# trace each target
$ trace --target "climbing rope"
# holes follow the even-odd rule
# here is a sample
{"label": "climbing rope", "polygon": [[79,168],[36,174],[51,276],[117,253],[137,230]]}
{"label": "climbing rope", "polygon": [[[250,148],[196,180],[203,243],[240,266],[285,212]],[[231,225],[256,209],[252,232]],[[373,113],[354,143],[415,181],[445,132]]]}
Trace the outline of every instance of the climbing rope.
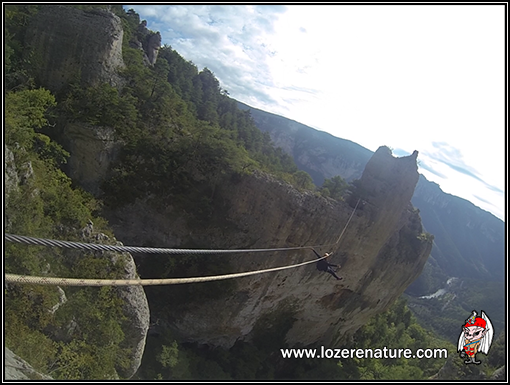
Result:
{"label": "climbing rope", "polygon": [[161,248],[143,247],[123,246],[85,243],[65,241],[47,239],[16,235],[9,234],[5,234],[5,240],[24,244],[76,249],[80,249],[92,251],[110,251],[119,252],[142,253],[171,254],[217,254],[234,253],[257,252],[287,251],[308,248],[310,249],[317,246],[309,246],[280,248],[256,249],[239,249],[223,250],[219,249],[215,250],[207,249],[177,249]]}
{"label": "climbing rope", "polygon": [[214,250],[208,249],[179,249],[163,248],[141,247],[126,246],[85,243],[48,239],[9,234],[4,235],[5,240],[11,242],[15,242],[23,244],[58,247],[63,248],[79,249],[93,251],[109,251],[118,252],[141,253],[170,254],[218,254],[235,253],[258,252],[267,252],[286,251],[317,248],[331,246],[338,244],[353,216],[359,204],[359,199],[341,233],[336,242],[332,244],[322,245],[293,247],[281,248],[251,249],[229,249],[225,250],[219,249]]}
{"label": "climbing rope", "polygon": [[334,244],[329,245],[325,245],[322,247],[328,246],[332,246],[338,244],[348,226],[360,202],[360,200],[359,198],[347,222],[337,240]]}
{"label": "climbing rope", "polygon": [[63,278],[48,277],[26,276],[11,274],[5,274],[5,281],[13,283],[23,283],[47,285],[72,286],[132,286],[167,285],[214,281],[243,277],[258,274],[283,270],[303,266],[311,263],[315,263],[319,260],[328,257],[326,256],[317,259],[297,264],[267,269],[246,272],[212,276],[181,278],[155,279],[133,279],[129,280],[105,279],[85,279]]}
{"label": "climbing rope", "polygon": [[[309,249],[315,252],[314,248],[330,246],[338,244],[353,216],[360,201],[359,199],[340,235],[335,243],[327,245],[307,246],[280,248],[254,249],[215,250],[207,249],[174,249],[109,245],[64,241],[54,240],[9,234],[5,234],[5,240],[11,242],[15,242],[24,244],[88,250],[91,251],[110,251],[119,252],[142,253],[179,254],[218,254],[235,253],[258,252],[271,252]],[[12,274],[5,274],[5,278],[7,282],[23,283],[36,283],[46,285],[51,285],[94,286],[104,286],[108,285],[113,286],[140,285],[159,285],[189,283],[228,279],[269,272],[293,268],[316,262],[327,257],[325,256],[321,258],[294,265],[286,266],[270,269],[216,276],[162,279],[130,280],[108,280],[86,279],[60,278],[44,277],[24,276]]]}

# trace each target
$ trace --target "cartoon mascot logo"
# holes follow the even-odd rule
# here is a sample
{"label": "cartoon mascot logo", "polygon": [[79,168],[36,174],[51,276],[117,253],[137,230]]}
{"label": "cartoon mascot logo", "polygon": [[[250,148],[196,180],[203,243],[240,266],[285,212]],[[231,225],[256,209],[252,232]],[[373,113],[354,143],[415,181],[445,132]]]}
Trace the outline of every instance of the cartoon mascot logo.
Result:
{"label": "cartoon mascot logo", "polygon": [[487,355],[491,345],[494,331],[491,323],[484,311],[481,311],[481,317],[477,317],[477,312],[473,310],[471,316],[466,321],[465,325],[462,326],[462,330],[458,342],[458,350],[461,358],[469,358],[464,361],[465,364],[480,364],[482,361],[476,361],[476,354],[481,352]]}

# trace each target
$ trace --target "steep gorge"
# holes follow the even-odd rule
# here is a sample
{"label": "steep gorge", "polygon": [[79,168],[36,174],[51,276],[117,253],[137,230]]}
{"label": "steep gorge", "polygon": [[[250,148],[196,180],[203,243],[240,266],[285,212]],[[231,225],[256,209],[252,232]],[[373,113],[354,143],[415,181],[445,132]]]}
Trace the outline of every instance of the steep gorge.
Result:
{"label": "steep gorge", "polygon": [[[316,249],[321,252],[333,251],[331,262],[342,265],[340,282],[316,270],[313,264],[301,268],[243,278],[217,286],[194,284],[189,298],[178,295],[184,291],[181,287],[146,288],[152,320],[175,333],[180,341],[230,347],[238,340],[251,340],[262,330],[275,329],[275,319],[284,317],[288,320],[284,332],[290,346],[320,344],[335,346],[345,340],[374,315],[387,309],[420,274],[432,248],[432,239],[423,232],[419,215],[410,202],[418,180],[416,154],[396,159],[388,148],[382,146],[369,161],[355,189],[346,201],[338,201],[320,196],[310,191],[302,191],[266,173],[258,171],[242,174],[226,173],[221,181],[206,189],[209,214],[201,216],[193,214],[200,202],[185,201],[162,190],[122,205],[112,205],[107,199],[102,214],[108,219],[116,238],[127,245],[180,248],[184,247],[233,249],[322,245],[335,245]],[[55,6],[41,13],[30,27],[27,39],[37,46],[37,52],[59,54],[57,65],[46,57],[38,75],[40,84],[57,91],[78,74],[85,85],[111,81],[122,64],[118,56],[123,34],[118,20],[107,12],[83,12]],[[101,194],[100,186],[106,181],[124,143],[115,140],[111,128],[78,123],[61,122],[61,142],[71,154],[67,171],[75,183],[93,194]],[[210,259],[206,256],[183,258],[182,262],[159,256],[133,255],[141,278],[152,278],[149,273],[177,275],[183,272],[192,275],[208,275],[260,269],[296,263],[315,258],[310,250],[290,252],[248,253]],[[79,32],[87,44],[67,45],[68,49],[60,49],[73,23],[49,28],[53,17],[64,18],[70,12],[69,20],[83,20]],[[113,24],[113,35],[82,27],[90,20],[97,20],[102,19],[106,30]],[[148,320],[144,319],[136,342],[144,341]],[[337,240],[357,204],[357,208],[341,240]],[[180,301],[179,306],[164,301],[166,296]],[[201,297],[211,287],[219,291]],[[109,48],[94,50],[97,38],[99,46]],[[136,361],[128,376],[137,368]],[[91,50],[101,55],[87,54]]]}
{"label": "steep gorge", "polygon": [[[339,283],[328,275],[318,272],[313,265],[294,270],[237,279],[234,291],[206,301],[192,301],[181,310],[172,309],[170,320],[165,309],[152,308],[152,318],[163,320],[182,340],[229,347],[238,339],[250,339],[258,321],[269,318],[271,314],[287,313],[294,321],[287,333],[288,344],[337,343],[356,331],[373,315],[386,309],[422,271],[433,242],[423,234],[418,214],[409,203],[417,180],[416,155],[395,159],[387,148],[381,146],[367,166],[359,187],[361,202],[339,243],[322,251],[333,251],[332,263],[341,264],[344,280]],[[170,201],[159,201],[156,206],[144,200],[110,212],[107,216],[117,236],[125,243],[178,248],[187,245],[202,245],[206,248],[267,248],[335,244],[357,202],[356,196],[351,197],[350,204],[321,197],[309,192],[302,192],[265,174],[257,173],[220,184],[215,192],[213,217],[203,220],[197,228],[181,208],[173,206]],[[301,262],[314,258],[313,253],[307,250],[272,253],[253,253],[221,257],[228,261],[229,270],[234,272],[260,269]],[[137,259],[143,273],[148,256]],[[197,275],[209,275],[199,268],[193,270]],[[151,300],[151,288],[146,289]]]}

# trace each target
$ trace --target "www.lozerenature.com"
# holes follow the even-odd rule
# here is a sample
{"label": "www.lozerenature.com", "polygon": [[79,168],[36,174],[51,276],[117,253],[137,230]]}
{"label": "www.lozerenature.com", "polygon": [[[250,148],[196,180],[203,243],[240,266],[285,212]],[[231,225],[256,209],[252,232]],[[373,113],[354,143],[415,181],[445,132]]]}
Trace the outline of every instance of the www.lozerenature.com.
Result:
{"label": "www.lozerenature.com", "polygon": [[418,349],[414,353],[412,349],[394,348],[387,348],[387,347],[372,349],[344,349],[340,348],[332,349],[321,346],[320,349],[280,349],[283,358],[302,358],[335,359],[349,359],[356,358],[361,359],[365,358],[386,359],[410,358],[427,359],[447,358],[448,354],[447,349]]}

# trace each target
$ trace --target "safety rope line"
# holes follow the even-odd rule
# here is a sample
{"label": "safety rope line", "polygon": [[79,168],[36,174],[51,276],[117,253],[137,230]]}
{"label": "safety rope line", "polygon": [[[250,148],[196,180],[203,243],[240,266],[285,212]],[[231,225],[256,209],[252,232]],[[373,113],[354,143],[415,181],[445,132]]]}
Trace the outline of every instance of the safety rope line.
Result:
{"label": "safety rope line", "polygon": [[322,247],[329,246],[330,246],[338,244],[348,226],[360,202],[360,200],[359,198],[347,222],[337,240],[334,244],[329,245],[325,245]]}
{"label": "safety rope line", "polygon": [[[9,234],[5,234],[5,240],[25,244],[77,249],[83,249],[93,251],[107,251],[139,253],[182,254],[215,254],[282,251],[309,249],[313,251],[317,254],[314,248],[326,247],[338,244],[349,224],[358,206],[360,201],[359,199],[351,214],[339,237],[335,243],[326,245],[292,247],[284,248],[256,249],[213,250],[209,249],[176,249],[122,246],[98,244],[53,240]],[[86,279],[62,278],[44,277],[26,276],[11,274],[5,274],[5,278],[7,282],[25,283],[37,283],[45,285],[51,285],[94,286],[99,286],[154,285],[160,285],[201,282],[234,278],[293,268],[316,262],[329,256],[331,252],[320,258],[299,264],[270,269],[216,276],[183,278],[159,279],[133,280],[108,280]]]}
{"label": "safety rope line", "polygon": [[297,264],[267,269],[238,273],[227,274],[223,275],[183,278],[151,279],[133,279],[129,280],[113,279],[85,279],[65,278],[47,277],[27,276],[12,274],[5,274],[5,281],[13,283],[22,283],[48,285],[69,286],[138,286],[161,285],[169,285],[202,282],[223,280],[248,276],[258,274],[284,270],[302,266],[316,262],[327,257],[327,254],[323,257]]}
{"label": "safety rope line", "polygon": [[48,246],[64,248],[81,249],[92,251],[108,251],[119,252],[142,253],[171,254],[221,254],[232,253],[263,252],[286,251],[305,249],[310,249],[335,245],[339,242],[351,220],[359,204],[359,199],[339,237],[335,243],[325,245],[305,246],[281,248],[251,249],[235,249],[225,250],[219,249],[215,250],[209,249],[181,249],[161,248],[145,247],[123,246],[64,241],[9,234],[3,235],[6,241],[32,245]]}
{"label": "safety rope line", "polygon": [[15,242],[23,244],[58,247],[76,249],[82,249],[92,251],[110,251],[119,252],[142,253],[171,254],[219,254],[234,253],[257,252],[287,251],[308,248],[319,247],[317,246],[308,246],[281,248],[257,249],[236,249],[230,250],[192,249],[178,249],[160,248],[144,247],[122,246],[98,244],[76,242],[55,240],[8,234],[5,234],[5,240],[11,242]]}

